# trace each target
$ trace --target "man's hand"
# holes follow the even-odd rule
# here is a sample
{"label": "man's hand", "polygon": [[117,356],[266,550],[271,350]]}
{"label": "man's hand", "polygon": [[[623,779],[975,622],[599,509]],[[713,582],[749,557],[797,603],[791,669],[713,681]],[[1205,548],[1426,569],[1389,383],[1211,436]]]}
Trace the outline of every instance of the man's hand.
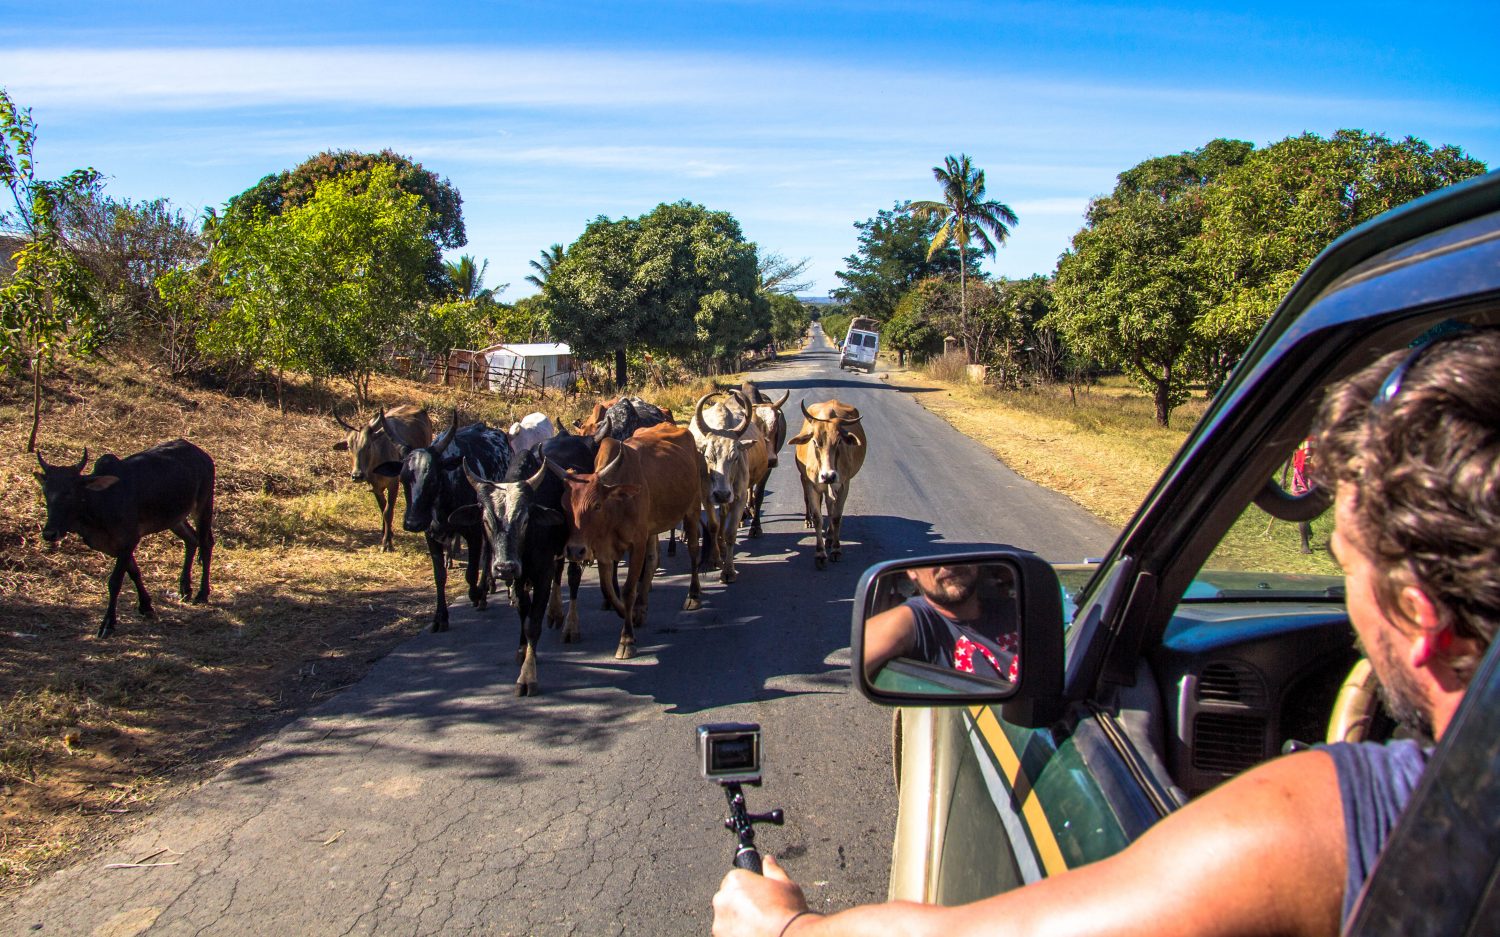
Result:
{"label": "man's hand", "polygon": [[778,937],[791,917],[807,907],[803,893],[773,857],[766,855],[762,858],[764,875],[759,875],[740,869],[731,870],[725,877],[713,900],[714,916],[712,937]]}

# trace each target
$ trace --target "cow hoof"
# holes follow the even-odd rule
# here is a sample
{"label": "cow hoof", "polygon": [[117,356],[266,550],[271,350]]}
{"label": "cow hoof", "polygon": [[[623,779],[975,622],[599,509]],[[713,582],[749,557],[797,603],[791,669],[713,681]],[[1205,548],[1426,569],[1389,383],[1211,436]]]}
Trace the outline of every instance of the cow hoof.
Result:
{"label": "cow hoof", "polygon": [[696,597],[690,597],[685,600],[683,607],[683,610],[688,611],[695,611],[701,609],[702,605],[701,600]]}
{"label": "cow hoof", "polygon": [[838,562],[841,558],[841,551],[835,551],[830,554],[832,562]]}
{"label": "cow hoof", "polygon": [[538,694],[538,688],[536,684],[517,683],[516,688],[516,695],[519,697],[533,696]]}
{"label": "cow hoof", "polygon": [[629,660],[636,656],[635,646],[631,645],[622,644],[619,645],[615,654],[615,659],[620,660]]}
{"label": "cow hoof", "polygon": [[114,633],[115,629],[113,622],[106,622],[101,625],[96,634],[97,639],[102,639],[110,637]]}
{"label": "cow hoof", "polygon": [[431,631],[434,633],[449,631],[449,627],[447,621],[437,621],[435,620],[431,627]]}
{"label": "cow hoof", "polygon": [[749,538],[758,538],[762,536],[763,532],[761,526],[752,526],[749,532]]}
{"label": "cow hoof", "polygon": [[394,552],[394,546],[390,543],[383,543],[381,546],[380,552],[387,553]]}
{"label": "cow hoof", "polygon": [[827,564],[827,559],[823,556],[817,556],[815,559],[815,567],[819,570],[825,569]]}
{"label": "cow hoof", "polygon": [[570,633],[565,631],[562,636],[562,642],[566,644],[578,643],[581,639],[581,636],[577,633]]}

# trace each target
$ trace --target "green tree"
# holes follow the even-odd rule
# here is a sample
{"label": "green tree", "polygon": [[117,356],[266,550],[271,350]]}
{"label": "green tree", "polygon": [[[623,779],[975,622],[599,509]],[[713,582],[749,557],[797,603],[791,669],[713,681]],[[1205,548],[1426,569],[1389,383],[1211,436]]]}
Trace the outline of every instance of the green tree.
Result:
{"label": "green tree", "polygon": [[1208,346],[1222,348],[1220,375],[1240,354],[1310,262],[1338,236],[1383,212],[1438,189],[1486,172],[1486,165],[1453,146],[1434,147],[1411,136],[1395,142],[1383,135],[1342,129],[1327,140],[1310,133],[1290,137],[1258,151],[1222,176],[1204,193],[1206,216],[1196,250],[1215,303],[1197,326]]}
{"label": "green tree", "polygon": [[496,304],[490,312],[490,332],[497,342],[534,343],[548,341],[545,297],[539,294],[522,298],[513,304]]}
{"label": "green tree", "polygon": [[526,282],[530,283],[540,289],[544,288],[552,272],[565,256],[567,248],[562,244],[556,243],[540,252],[540,260],[534,260],[528,261],[528,265],[533,268],[536,272],[525,277]]}
{"label": "green tree", "polygon": [[265,176],[254,186],[230,200],[225,209],[225,217],[235,215],[277,217],[310,201],[324,182],[345,176],[363,180],[378,166],[388,167],[394,175],[396,188],[402,192],[416,196],[426,210],[428,251],[421,260],[427,299],[438,300],[448,298],[450,285],[442,258],[442,250],[462,247],[466,242],[466,233],[462,217],[462,197],[449,181],[441,178],[403,155],[387,149],[376,154],[346,150],[327,151],[312,157],[290,170]]}
{"label": "green tree", "polygon": [[[969,246],[974,243],[980,256],[994,256],[1019,220],[1010,206],[996,200],[986,199],[985,172],[973,166],[968,155],[946,157],[944,166],[933,168],[934,177],[942,189],[942,201],[918,201],[911,203],[909,210],[918,218],[939,220],[940,225],[929,246],[929,256],[951,243],[957,246],[960,256],[960,317],[963,322],[961,331],[968,334],[967,271]],[[975,361],[975,351],[965,339],[965,350],[971,362]]]}
{"label": "green tree", "polygon": [[1204,191],[1217,177],[1249,156],[1251,144],[1220,139],[1193,151],[1147,160],[1120,174],[1113,194],[1091,201],[1084,228],[1074,236],[1071,249],[1059,260],[1054,289],[1057,308],[1043,319],[1044,325],[1057,331],[1073,349],[1111,366],[1119,367],[1153,398],[1157,423],[1167,426],[1171,411],[1187,399],[1193,370],[1190,364],[1199,334],[1194,327],[1210,306],[1204,278],[1194,255],[1194,242],[1201,231],[1206,213]]}
{"label": "green tree", "polygon": [[[901,298],[915,283],[927,278],[958,272],[961,262],[959,251],[950,243],[933,253],[931,246],[939,228],[938,220],[918,218],[907,212],[909,202],[896,202],[892,210],[880,210],[875,217],[853,224],[859,232],[857,252],[844,258],[845,269],[834,274],[844,285],[832,291],[833,297],[845,305],[849,314],[884,321],[894,313]],[[977,266],[971,266],[968,273],[977,274]]]}
{"label": "green tree", "polygon": [[60,347],[82,355],[97,348],[101,333],[92,277],[64,238],[58,215],[66,201],[97,191],[99,173],[91,168],[75,170],[58,180],[39,180],[35,173],[36,124],[29,108],[18,108],[5,90],[0,88],[0,179],[11,195],[12,206],[0,215],[0,233],[13,232],[18,236],[9,243],[20,243],[7,260],[14,269],[0,292],[0,361],[12,369],[28,368],[32,379],[33,417],[25,451],[34,453],[40,424],[42,373]]}
{"label": "green tree", "polygon": [[247,360],[278,373],[294,367],[315,376],[349,378],[362,405],[368,395],[369,378],[382,359],[384,345],[394,340],[409,337],[410,314],[427,293],[421,260],[431,250],[429,213],[416,195],[402,191],[394,168],[378,164],[366,174],[350,173],[321,182],[312,198],[278,216],[230,212],[221,223],[217,260],[230,307],[210,328],[210,339],[221,353]]}
{"label": "green tree", "polygon": [[775,292],[767,294],[770,314],[770,338],[780,346],[796,343],[807,330],[810,322],[810,313],[808,307],[787,293]]}
{"label": "green tree", "polygon": [[640,218],[615,221],[600,216],[589,225],[545,280],[546,319],[549,331],[572,346],[575,355],[587,359],[614,357],[616,386],[625,385],[627,353],[634,348],[690,358],[702,367],[734,359],[757,333],[769,330],[770,306],[757,289],[758,280],[754,245],[745,240],[733,216],[684,201],[662,205]]}
{"label": "green tree", "polygon": [[914,364],[921,364],[941,352],[943,343],[942,333],[925,317],[920,290],[910,290],[900,301],[895,312],[885,323],[882,338],[888,346],[897,350],[899,363],[904,365],[909,354]]}

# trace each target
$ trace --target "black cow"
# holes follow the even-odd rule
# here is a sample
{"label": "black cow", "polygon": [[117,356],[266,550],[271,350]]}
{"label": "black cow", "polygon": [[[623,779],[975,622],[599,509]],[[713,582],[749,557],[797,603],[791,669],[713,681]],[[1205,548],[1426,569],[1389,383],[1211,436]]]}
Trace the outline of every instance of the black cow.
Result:
{"label": "black cow", "polygon": [[383,476],[399,475],[408,502],[402,525],[407,531],[424,533],[432,562],[437,600],[431,631],[448,631],[449,617],[446,595],[446,556],[463,542],[468,552],[466,575],[469,597],[476,609],[486,609],[490,583],[488,545],[481,523],[452,523],[452,518],[459,509],[476,503],[474,492],[462,473],[465,459],[489,477],[505,477],[512,453],[506,433],[479,422],[459,428],[456,408],[447,430],[429,446],[411,446],[394,424],[385,424],[386,432],[402,444],[402,461],[385,463],[374,470]]}
{"label": "black cow", "polygon": [[611,437],[623,442],[641,428],[674,421],[667,411],[638,397],[624,397],[609,407],[599,421],[592,436],[596,443]]}
{"label": "black cow", "polygon": [[[544,608],[553,627],[563,624],[560,591],[564,549],[568,531],[562,505],[565,484],[545,468],[549,462],[564,469],[587,472],[592,470],[595,444],[587,437],[560,435],[544,441],[516,458],[503,482],[493,482],[466,462],[463,467],[479,503],[462,509],[454,521],[482,520],[491,555],[491,575],[511,586],[522,625],[516,662],[522,666],[517,683],[517,696],[534,695],[538,692],[536,645],[540,638]],[[578,563],[568,562],[570,605],[563,634],[564,644],[578,640],[577,594],[582,570]]]}
{"label": "black cow", "polygon": [[186,601],[191,594],[191,567],[196,552],[200,556],[201,584],[192,602],[205,603],[208,597],[213,540],[212,527],[215,463],[205,451],[180,438],[120,459],[109,453],[98,458],[90,475],[81,474],[89,454],[73,465],[51,466],[37,453],[42,471],[35,474],[42,487],[48,515],[41,536],[52,546],[68,533],[77,533],[88,546],[117,560],[108,580],[108,608],[96,635],[102,639],[115,631],[117,599],[124,575],[128,572],[137,592],[139,613],[146,618],[156,617],[133,554],[144,535],[170,529],[186,544],[178,593]]}

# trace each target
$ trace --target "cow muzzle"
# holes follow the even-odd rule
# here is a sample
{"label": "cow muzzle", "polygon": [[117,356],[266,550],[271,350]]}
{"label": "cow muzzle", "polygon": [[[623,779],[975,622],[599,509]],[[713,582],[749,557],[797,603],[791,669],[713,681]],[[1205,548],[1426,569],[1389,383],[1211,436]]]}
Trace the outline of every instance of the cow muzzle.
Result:
{"label": "cow muzzle", "polygon": [[723,505],[732,502],[732,492],[727,489],[714,489],[711,493],[711,500],[716,504]]}
{"label": "cow muzzle", "polygon": [[355,471],[351,473],[350,477],[352,481],[357,482],[365,481],[365,477],[364,473]]}
{"label": "cow muzzle", "polygon": [[836,484],[839,480],[839,476],[838,472],[830,470],[826,470],[819,473],[818,479],[821,484]]}
{"label": "cow muzzle", "polygon": [[58,548],[63,537],[63,533],[55,530],[45,529],[41,533],[41,537],[46,546],[49,551],[54,551]]}
{"label": "cow muzzle", "polygon": [[520,567],[516,562],[510,561],[499,561],[492,564],[492,574],[495,578],[507,582],[511,582],[517,579],[520,574]]}

